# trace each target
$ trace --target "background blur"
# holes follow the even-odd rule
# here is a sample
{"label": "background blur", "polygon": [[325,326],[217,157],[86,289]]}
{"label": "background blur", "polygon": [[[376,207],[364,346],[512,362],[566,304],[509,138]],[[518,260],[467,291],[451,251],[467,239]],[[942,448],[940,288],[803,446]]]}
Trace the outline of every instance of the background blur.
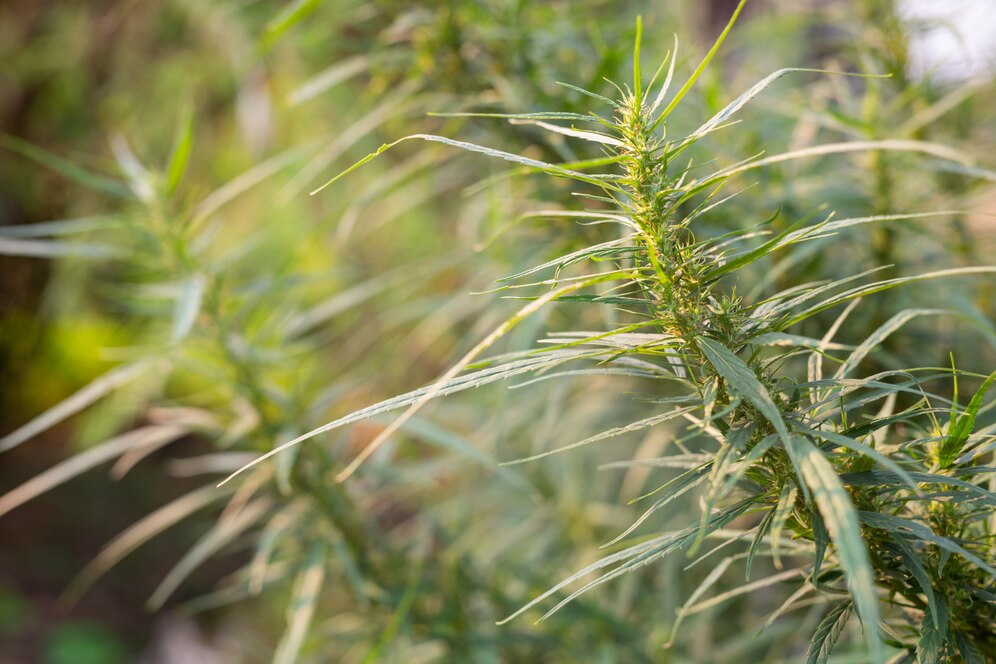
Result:
{"label": "background blur", "polygon": [[[757,661],[797,661],[789,636],[820,616],[795,615],[751,638],[778,599],[763,593],[689,619],[677,646],[662,652],[676,606],[707,570],[681,571],[681,558],[623,581],[535,626],[529,617],[500,628],[493,623],[584,563],[636,513],[626,502],[644,492],[650,469],[598,470],[620,456],[653,456],[666,442],[662,431],[627,439],[624,452],[600,449],[500,471],[493,463],[582,438],[653,407],[638,399],[606,396],[598,381],[486,388],[432,407],[342,496],[321,495],[322,472],[355,456],[390,419],[350,427],[260,479],[244,510],[259,506],[259,517],[227,536],[211,539],[225,504],[206,503],[116,565],[73,604],[62,593],[109,540],[150,513],[208,485],[262,451],[347,412],[430,382],[516,307],[485,292],[499,279],[599,236],[600,228],[512,221],[525,211],[572,198],[558,181],[511,177],[506,166],[432,146],[404,146],[312,197],[309,192],[384,142],[423,130],[555,161],[592,158],[571,144],[504,121],[430,116],[428,112],[591,110],[598,102],[556,84],[560,80],[612,95],[603,77],[627,83],[636,14],[643,15],[645,68],[652,71],[679,35],[679,72],[688,73],[725,23],[736,2],[479,1],[460,2],[200,0],[47,2],[10,0],[0,5],[0,432],[9,433],[121,364],[151,358],[161,363],[0,456],[0,496],[64,460],[137,427],[164,438],[111,465],[111,458],[0,516],[0,663],[269,662],[278,643],[287,643],[288,597],[306,583],[309,556],[330,555],[330,569],[301,656],[307,661]],[[755,0],[676,122],[705,117],[777,67],[803,66],[893,75],[869,81],[811,76],[787,79],[748,108],[739,131],[709,140],[713,158],[731,163],[759,152],[846,138],[914,138],[947,144],[994,169],[996,35],[985,3]],[[901,157],[872,154],[769,169],[743,197],[759,222],[777,208],[797,219],[825,203],[841,215],[944,209],[975,211],[829,247],[795,266],[815,278],[855,266],[972,264],[991,260],[996,243],[994,183]],[[960,366],[993,366],[993,357],[954,322],[912,325],[889,353],[948,365],[947,350],[923,359],[923,348],[955,349]],[[991,319],[996,296],[991,282],[970,291],[920,293]],[[259,537],[271,542],[256,590],[240,574],[259,557]],[[506,350],[528,346],[539,333],[532,323],[510,338]],[[156,591],[180,560],[185,570],[176,592]],[[569,311],[541,324],[554,330],[572,320]],[[716,229],[745,224],[716,212]]]}

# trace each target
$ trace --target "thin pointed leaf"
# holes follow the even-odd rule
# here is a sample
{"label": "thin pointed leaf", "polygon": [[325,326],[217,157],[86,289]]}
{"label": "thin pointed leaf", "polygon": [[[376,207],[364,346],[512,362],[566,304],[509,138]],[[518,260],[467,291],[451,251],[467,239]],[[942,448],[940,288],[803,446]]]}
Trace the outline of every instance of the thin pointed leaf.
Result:
{"label": "thin pointed leaf", "polygon": [[903,565],[910,573],[917,582],[926,597],[928,607],[927,614],[931,616],[934,627],[938,630],[942,629],[942,616],[934,594],[930,576],[924,567],[915,551],[909,546],[903,538],[893,534],[892,541],[898,550]]}
{"label": "thin pointed leaf", "polygon": [[384,152],[405,141],[417,139],[433,142],[437,142],[464,150],[483,154],[530,167],[551,174],[569,178],[611,189],[619,189],[602,178],[596,177],[548,163],[499,150],[435,135],[423,134],[413,134],[388,144],[384,144],[376,151],[368,155],[352,166],[340,173],[312,192],[313,196],[349,173],[372,160]]}
{"label": "thin pointed leaf", "polygon": [[967,635],[957,630],[954,634],[954,639],[960,655],[964,661],[964,664],[986,664],[986,659],[973,641]]}
{"label": "thin pointed leaf", "polygon": [[98,465],[132,450],[145,446],[156,446],[165,441],[173,441],[185,432],[184,428],[172,426],[150,426],[128,432],[105,441],[55,465],[16,488],[0,497],[0,516],[58,486],[84,472]]}
{"label": "thin pointed leaf", "polygon": [[808,68],[783,68],[772,73],[754,85],[697,129],[691,136],[696,137],[704,136],[733,115],[776,80],[789,73],[801,72],[850,76],[856,76],[864,78],[883,78],[875,76],[870,76],[848,72]]}
{"label": "thin pointed leaf", "polygon": [[908,538],[913,537],[936,545],[944,551],[962,556],[967,560],[992,576],[996,576],[996,568],[952,540],[934,533],[929,526],[912,520],[893,515],[874,512],[863,511],[859,513],[862,521],[873,527],[882,529],[896,535]]}
{"label": "thin pointed leaf", "polygon": [[580,441],[548,451],[502,463],[502,466],[515,465],[533,461],[588,445],[599,441],[615,437],[635,431],[646,429],[677,418],[698,408],[698,406],[689,406],[682,408],[678,408],[663,414],[653,416],[619,427],[614,428],[589,437]]}
{"label": "thin pointed leaf", "polygon": [[230,493],[229,491],[220,491],[211,484],[190,492],[147,515],[124,531],[107,544],[94,559],[87,564],[71,583],[63,595],[67,601],[74,603],[101,577],[121,560],[156,535],[190,515],[204,508]]}
{"label": "thin pointed leaf", "polygon": [[77,413],[106,395],[118,389],[156,365],[156,361],[142,360],[134,363],[118,367],[101,376],[63,401],[21,427],[0,439],[0,452],[8,451]]}
{"label": "thin pointed leaf", "polygon": [[147,602],[147,606],[152,610],[158,610],[187,577],[208,558],[230,542],[264,516],[273,506],[273,502],[267,498],[261,498],[246,506],[232,517],[221,521],[205,534],[178,562],[163,579]]}
{"label": "thin pointed leaf", "polygon": [[661,113],[657,120],[653,124],[652,128],[658,126],[671,112],[691,89],[713,58],[732,29],[739,15],[745,6],[748,0],[740,0],[728,23],[711,48],[684,85],[675,95]]}
{"label": "thin pointed leaf", "polygon": [[894,332],[911,320],[921,316],[944,315],[958,315],[954,311],[942,309],[924,309],[907,309],[897,313],[879,327],[860,344],[855,349],[848,357],[835,374],[833,378],[843,378],[856,368],[864,358]]}
{"label": "thin pointed leaf", "polygon": [[985,394],[996,379],[996,371],[994,371],[983,383],[970,401],[965,410],[954,423],[938,450],[938,461],[941,468],[948,468],[954,463],[962,452],[974,428],[977,415],[982,405]]}
{"label": "thin pointed leaf", "polygon": [[929,614],[925,614],[924,618],[920,626],[920,637],[917,644],[917,664],[941,664],[945,659],[944,655],[945,647],[948,637],[948,620],[946,604],[943,596],[936,596],[935,601],[935,609],[939,615],[941,623],[939,627],[935,625]]}
{"label": "thin pointed leaf", "polygon": [[93,173],[68,160],[44,150],[28,142],[14,136],[0,132],[0,148],[5,148],[34,161],[88,188],[122,198],[133,198],[132,193],[126,184],[118,180],[99,174]]}
{"label": "thin pointed leaf", "polygon": [[698,344],[718,374],[725,379],[733,391],[752,403],[771,424],[783,439],[787,440],[789,434],[780,410],[773,401],[767,389],[762,385],[754,371],[729,349],[717,341],[703,336],[698,338]]}
{"label": "thin pointed leaf", "polygon": [[172,194],[177,189],[186,171],[189,162],[193,144],[193,106],[188,104],[183,107],[179,118],[173,145],[166,172],[166,194]]}
{"label": "thin pointed leaf", "polygon": [[805,438],[793,436],[791,442],[802,473],[800,480],[806,482],[825,522],[831,538],[835,545],[837,557],[846,575],[849,590],[860,617],[865,626],[865,635],[873,661],[881,661],[883,657],[882,644],[878,636],[879,613],[873,572],[865,542],[861,535],[859,515],[833,467],[819,451]]}
{"label": "thin pointed leaf", "polygon": [[287,626],[278,643],[273,659],[273,664],[293,664],[297,661],[314,614],[324,581],[326,572],[326,547],[323,541],[319,540],[312,545],[304,567],[298,573],[286,612]]}
{"label": "thin pointed leaf", "polygon": [[795,502],[798,492],[798,488],[793,484],[789,482],[783,488],[774,512],[771,527],[771,551],[773,562],[776,568],[780,569],[782,567],[780,557],[779,544],[784,527],[787,520],[793,511]]}
{"label": "thin pointed leaf", "polygon": [[19,256],[42,258],[50,258],[71,257],[91,259],[104,259],[111,258],[121,255],[120,251],[113,247],[99,244],[46,240],[36,240],[0,237],[0,255]]}
{"label": "thin pointed leaf", "polygon": [[[812,638],[807,654],[806,664],[826,664],[832,650],[849,619],[851,606],[851,602],[844,602],[834,606],[822,620]],[[875,661],[884,661],[881,657]]]}

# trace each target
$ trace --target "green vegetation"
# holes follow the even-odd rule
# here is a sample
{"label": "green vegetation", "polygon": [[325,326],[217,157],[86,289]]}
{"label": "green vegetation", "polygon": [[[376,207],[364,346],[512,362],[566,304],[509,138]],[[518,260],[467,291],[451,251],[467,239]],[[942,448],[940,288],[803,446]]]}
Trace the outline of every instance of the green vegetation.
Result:
{"label": "green vegetation", "polygon": [[[642,19],[604,3],[445,3],[434,8],[299,1],[285,8],[170,5],[169,14],[140,23],[175,35],[219,35],[239,82],[214,58],[188,72],[153,57],[147,121],[110,136],[112,163],[59,155],[21,137],[0,135],[0,146],[93,192],[64,210],[71,220],[0,227],[0,250],[55,262],[45,310],[11,314],[4,347],[23,353],[23,332],[42,328],[48,341],[20,371],[25,385],[45,385],[38,374],[55,365],[77,389],[0,439],[0,452],[21,452],[46,431],[72,432],[78,450],[0,497],[0,517],[101,464],[117,479],[155,463],[189,487],[109,542],[70,584],[64,599],[74,603],[115,566],[184,526],[197,534],[152,591],[146,606],[232,616],[251,637],[225,654],[233,661],[772,661],[824,662],[844,652],[854,661],[984,662],[996,657],[996,602],[993,597],[994,281],[974,219],[996,176],[990,161],[992,80],[948,88],[906,77],[907,37],[889,2],[856,2],[820,57],[805,44],[829,19],[810,9],[740,17],[745,1],[702,48],[691,9],[640,7]],[[184,595],[185,582],[218,555],[235,563],[210,594]],[[343,44],[330,68],[316,72],[330,33]],[[216,118],[219,106],[238,109],[236,124]],[[197,454],[169,455],[183,441],[199,445]],[[782,49],[749,47],[775,35]],[[830,20],[852,3],[829,3]],[[186,84],[196,91],[164,103]],[[648,53],[668,55],[647,69]]]}

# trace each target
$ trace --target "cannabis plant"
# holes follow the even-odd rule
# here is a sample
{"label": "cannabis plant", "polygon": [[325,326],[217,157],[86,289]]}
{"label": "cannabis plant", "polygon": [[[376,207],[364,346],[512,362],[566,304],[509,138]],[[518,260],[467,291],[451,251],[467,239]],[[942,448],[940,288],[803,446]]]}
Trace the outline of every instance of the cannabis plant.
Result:
{"label": "cannabis plant", "polygon": [[[431,399],[528,374],[536,380],[603,375],[632,380],[659,410],[652,416],[514,461],[526,463],[655,426],[670,425],[671,454],[616,462],[617,466],[643,465],[681,471],[641,497],[646,510],[606,545],[612,552],[553,586],[505,619],[510,621],[571,587],[542,617],[548,618],[592,590],[680,551],[713,567],[678,612],[674,634],[682,619],[740,595],[778,584],[794,590],[768,621],[803,606],[823,605],[825,614],[810,639],[807,662],[824,662],[853,615],[859,620],[870,661],[961,661],[979,663],[996,658],[992,547],[994,497],[989,487],[995,427],[981,425],[994,403],[985,399],[996,373],[952,367],[887,366],[870,374],[865,371],[880,345],[915,317],[955,315],[966,319],[988,344],[996,341],[992,322],[936,307],[902,310],[859,339],[848,339],[847,317],[859,307],[876,306],[881,293],[943,279],[989,279],[996,267],[973,266],[880,277],[881,266],[844,277],[750,290],[747,277],[770,267],[771,258],[856,228],[885,228],[902,220],[950,218],[949,210],[837,218],[819,211],[772,232],[773,219],[741,220],[741,227],[719,236],[701,233],[716,208],[735,209],[741,175],[784,161],[858,152],[918,154],[934,160],[962,160],[945,146],[909,139],[865,140],[817,145],[770,156],[756,156],[709,172],[688,157],[702,138],[730,130],[735,114],[780,76],[834,73],[788,68],[769,75],[686,135],[669,132],[669,119],[713,58],[745,3],[684,85],[674,86],[675,52],[644,83],[638,24],[632,80],[614,99],[584,90],[607,114],[559,112],[518,114],[507,118],[600,147],[605,156],[582,164],[562,165],[437,135],[416,134],[381,147],[338,178],[405,140],[420,139],[490,156],[576,184],[576,198],[588,207],[540,211],[536,215],[616,226],[618,235],[502,279],[501,290],[526,293],[527,304],[493,330],[435,383],[332,421],[278,447],[241,470],[257,472],[264,459],[289,453],[305,440],[392,410],[406,409],[335,476],[344,483]],[[557,302],[610,308],[614,327],[550,333],[540,347],[486,357],[485,353],[524,320]],[[700,497],[701,514],[674,532],[638,534],[658,513],[692,490]],[[705,594],[741,561],[748,583],[709,598]],[[837,312],[818,336],[799,334],[801,324]],[[769,574],[757,580],[751,575],[761,559],[770,559]],[[979,385],[964,398],[966,383]]]}

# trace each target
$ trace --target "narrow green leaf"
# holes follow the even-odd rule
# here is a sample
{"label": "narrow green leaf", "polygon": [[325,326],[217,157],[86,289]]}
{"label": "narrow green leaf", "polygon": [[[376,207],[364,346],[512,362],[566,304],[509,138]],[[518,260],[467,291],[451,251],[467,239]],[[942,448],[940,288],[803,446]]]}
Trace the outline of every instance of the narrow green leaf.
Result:
{"label": "narrow green leaf", "polygon": [[575,91],[604,103],[615,108],[619,108],[621,103],[583,88],[565,82],[557,81],[556,84],[562,87]]}
{"label": "narrow green leaf", "polygon": [[58,236],[73,235],[79,233],[87,233],[115,228],[121,225],[121,220],[117,217],[110,214],[85,217],[15,225],[0,226],[0,235],[11,238],[39,238],[49,236]]}
{"label": "narrow green leaf", "polygon": [[[631,557],[615,569],[595,579],[572,593],[547,612],[543,617],[545,619],[555,613],[581,595],[596,587],[604,584],[651,563],[688,546],[698,537],[699,527],[695,526],[658,540],[651,540],[654,544]],[[712,515],[707,528],[707,533],[711,533],[724,526],[741,514],[747,511],[757,498],[752,496]]]}
{"label": "narrow green leaf", "polygon": [[637,15],[636,26],[636,34],[634,42],[633,63],[633,85],[635,106],[641,110],[643,107],[643,94],[641,64],[641,53],[640,53],[642,37],[642,17]]}
{"label": "narrow green leaf", "polygon": [[614,190],[620,190],[617,186],[611,185],[607,180],[568,169],[563,167],[495,149],[455,140],[440,136],[424,134],[414,134],[400,139],[391,143],[385,144],[350,167],[337,175],[310,193],[316,194],[354,170],[364,165],[384,152],[401,143],[409,140],[418,139],[440,143],[531,167],[540,171],[554,175],[565,177]]}
{"label": "narrow green leaf", "polygon": [[151,205],[155,198],[155,187],[151,175],[135,155],[124,136],[120,134],[114,134],[109,141],[114,156],[121,171],[125,174],[129,187],[137,199]]}
{"label": "narrow green leaf", "polygon": [[132,450],[144,447],[152,447],[173,441],[188,432],[187,428],[173,425],[143,427],[114,437],[87,449],[51,467],[23,484],[0,497],[0,516],[60,485],[82,473],[94,467]]}
{"label": "narrow green leaf", "polygon": [[152,610],[159,609],[187,577],[207,559],[261,519],[273,506],[273,502],[267,498],[260,498],[247,505],[231,517],[220,521],[214,526],[185,554],[162,580],[148,601],[147,606]]}
{"label": "narrow green leaf", "polygon": [[677,477],[646,496],[640,496],[643,498],[653,495],[662,490],[666,491],[656,502],[619,535],[600,547],[605,548],[616,544],[635,530],[651,516],[688,491],[702,483],[708,476],[710,463],[702,467],[690,470]]}
{"label": "narrow green leaf", "polygon": [[120,251],[113,247],[99,244],[48,240],[35,240],[0,237],[0,255],[48,258],[72,257],[90,259],[104,259],[111,258],[121,255]]}
{"label": "narrow green leaf", "polygon": [[[304,103],[333,88],[337,85],[367,70],[375,56],[371,54],[357,56],[338,62],[309,79],[297,87],[287,95],[287,102],[291,107]],[[376,58],[377,62],[390,58]]]}
{"label": "narrow green leaf", "polygon": [[[714,280],[725,274],[732,272],[746,265],[751,264],[770,253],[783,242],[784,238],[796,231],[805,224],[808,220],[804,218],[793,224],[787,229],[755,248],[730,257],[706,272],[702,279],[706,281]],[[774,220],[779,213],[777,212],[761,224],[766,224]]]}
{"label": "narrow green leaf", "polygon": [[128,383],[156,365],[154,361],[143,360],[118,367],[102,375],[74,394],[14,431],[0,439],[0,452],[10,450],[82,410],[93,403]]}
{"label": "narrow green leaf", "polygon": [[879,327],[862,342],[858,346],[848,357],[835,374],[834,378],[843,378],[856,368],[864,358],[894,332],[911,320],[921,316],[944,315],[958,315],[953,310],[917,308],[903,310],[894,315]]}
{"label": "narrow green leaf", "polygon": [[502,467],[530,462],[568,451],[600,441],[635,431],[646,429],[677,418],[698,408],[698,406],[689,406],[682,408],[678,408],[662,414],[651,416],[629,424],[611,429],[589,437],[577,442],[530,456],[501,463]]}
{"label": "narrow green leaf", "polygon": [[849,72],[807,68],[783,68],[772,73],[754,85],[697,129],[691,136],[699,137],[707,134],[733,115],[776,80],[789,73],[803,72],[810,73],[829,74],[847,76],[855,76],[863,78],[885,78],[889,76],[871,76]]}
{"label": "narrow green leaf", "polygon": [[903,538],[893,533],[892,540],[899,553],[903,565],[917,581],[926,598],[928,606],[927,614],[931,616],[933,626],[937,630],[942,630],[943,616],[934,594],[930,576],[916,553]]}
{"label": "narrow green leaf", "polygon": [[795,501],[798,494],[798,488],[789,481],[783,488],[772,519],[770,540],[773,563],[776,568],[781,569],[782,565],[780,559],[779,544],[784,527],[787,520],[794,510]]}
{"label": "narrow green leaf", "polygon": [[745,580],[749,581],[754,558],[761,542],[768,533],[772,524],[773,518],[775,513],[774,509],[768,509],[765,514],[761,522],[757,527],[750,546],[748,550],[745,568]]}
{"label": "narrow green leaf", "polygon": [[321,539],[312,544],[304,566],[298,573],[286,612],[287,626],[278,643],[273,659],[273,664],[293,664],[297,662],[322,589],[326,572],[326,546]]}
{"label": "narrow green leaf", "polygon": [[560,269],[587,259],[593,259],[605,256],[613,256],[621,249],[628,249],[632,242],[630,236],[618,239],[611,240],[586,247],[509,276],[498,279],[498,283],[513,281],[537,272],[552,268]]}
{"label": "narrow green leaf", "polygon": [[[594,572],[616,563],[622,563],[619,567],[595,579],[570,595],[547,613],[544,618],[552,614],[577,597],[591,589],[620,576],[636,568],[650,563],[686,545],[695,539],[699,529],[697,524],[677,532],[663,535],[633,546],[603,558],[573,574],[531,601],[503,620],[499,621],[499,625],[504,624],[525,612],[566,586]],[[721,528],[748,510],[755,501],[756,497],[749,497],[737,503],[721,510],[712,517],[709,527],[711,531]]]}
{"label": "narrow green leaf", "polygon": [[958,652],[964,661],[964,664],[986,664],[986,659],[973,641],[966,635],[963,632],[955,631],[954,636],[955,643],[958,649]]}
{"label": "narrow green leaf", "polygon": [[178,121],[173,145],[166,171],[166,194],[172,194],[176,190],[186,171],[192,150],[193,142],[193,106],[189,103],[183,106]]}
{"label": "narrow green leaf", "polygon": [[[829,611],[820,623],[812,638],[807,654],[806,664],[826,664],[832,650],[844,628],[850,616],[851,603],[846,601],[836,605]],[[884,660],[880,659],[874,661],[878,662]]]}
{"label": "narrow green leaf", "polygon": [[664,647],[667,648],[671,647],[678,635],[685,616],[689,614],[688,608],[694,604],[712,587],[716,584],[735,559],[734,557],[726,557],[710,571],[703,580],[688,597],[683,606],[678,609],[674,624],[671,629],[670,637]]}
{"label": "narrow green leaf", "polygon": [[967,560],[992,576],[996,576],[996,568],[950,539],[936,534],[927,525],[908,519],[893,515],[874,512],[862,511],[859,516],[863,522],[875,528],[882,529],[899,536],[910,538],[916,538],[936,545],[944,551],[962,556]]}
{"label": "narrow green leaf", "polygon": [[928,473],[910,472],[904,474],[906,478],[901,478],[895,473],[887,471],[872,470],[868,471],[848,473],[841,475],[841,480],[846,484],[852,486],[875,486],[888,485],[895,486],[907,483],[907,478],[916,482],[942,484],[961,488],[972,494],[989,506],[996,507],[996,494],[982,487],[951,476]]}
{"label": "narrow green leaf", "polygon": [[885,280],[857,287],[833,296],[794,315],[787,316],[774,327],[779,330],[783,330],[820,312],[861,297],[895,288],[902,285],[941,278],[996,273],[996,266],[979,266],[973,267],[945,269],[916,275]]}
{"label": "narrow green leaf", "polygon": [[733,391],[752,403],[773,426],[783,440],[787,441],[789,434],[780,410],[774,402],[765,386],[761,384],[754,371],[729,349],[719,342],[701,335],[697,340],[699,346],[719,375],[725,379]]}
{"label": "narrow green leaf", "polygon": [[431,112],[427,114],[432,117],[460,117],[491,118],[528,121],[539,120],[554,120],[598,122],[599,118],[595,116],[575,113],[563,112],[510,113],[472,112],[454,112],[450,113],[436,112]]}
{"label": "narrow green leaf", "polygon": [[854,141],[819,145],[786,152],[770,157],[755,159],[723,169],[703,178],[688,182],[685,186],[685,190],[698,190],[738,174],[777,163],[820,156],[881,150],[924,154],[962,165],[970,165],[970,157],[945,145],[922,141],[890,139],[873,141]]}
{"label": "narrow green leaf", "polygon": [[[790,444],[790,435],[780,410],[771,397],[767,389],[760,381],[754,371],[730,350],[720,343],[707,337],[700,336],[697,341],[704,354],[718,374],[726,380],[732,391],[752,403],[758,410],[772,425],[783,443],[798,474],[800,470],[795,454],[795,446]],[[807,500],[809,499],[809,488],[805,483],[800,485]]]}
{"label": "narrow green leaf", "polygon": [[[578,130],[571,128],[563,127],[539,120],[521,121],[522,124],[531,124],[555,133],[605,145],[621,148],[625,145],[621,140],[612,137],[599,132]],[[520,124],[520,122],[512,121],[512,124]]]}
{"label": "narrow green leaf", "polygon": [[784,571],[721,593],[707,600],[694,604],[690,603],[682,610],[685,615],[689,615],[703,611],[718,605],[732,598],[746,594],[782,582],[806,577],[802,568]]}
{"label": "narrow green leaf", "polygon": [[965,410],[956,420],[938,450],[938,461],[941,468],[949,468],[959,457],[974,428],[976,419],[986,393],[996,379],[996,371],[994,371],[983,383],[972,398]]}
{"label": "narrow green leaf", "polygon": [[891,471],[914,491],[918,490],[916,483],[911,474],[887,456],[869,446],[854,439],[853,437],[830,431],[808,428],[801,425],[797,427],[800,432],[820,440],[824,440],[834,444],[859,453],[873,460]]}
{"label": "narrow green leaf", "polygon": [[171,340],[172,345],[178,343],[184,339],[192,329],[200,310],[207,279],[203,275],[193,274],[185,280],[178,295],[175,307],[173,330]]}
{"label": "narrow green leaf", "polygon": [[940,617],[940,627],[936,626],[934,621],[926,613],[920,627],[920,636],[917,646],[917,664],[939,664],[946,659],[944,655],[945,647],[948,637],[948,619],[945,598],[939,595],[935,599],[935,608]]}
{"label": "narrow green leaf", "polygon": [[266,24],[262,38],[263,44],[267,47],[271,46],[291,28],[312,13],[322,4],[323,0],[295,0],[286,6],[279,14]]}
{"label": "narrow green leaf", "polygon": [[95,582],[117,563],[150,539],[188,516],[229,495],[230,491],[220,491],[211,484],[187,493],[144,517],[124,531],[103,547],[99,554],[83,568],[70,584],[63,595],[64,600],[74,605]]}
{"label": "narrow green leaf", "polygon": [[132,192],[125,183],[100,174],[96,174],[82,168],[76,164],[30,143],[14,136],[0,132],[0,147],[8,149],[22,156],[32,160],[88,188],[118,197],[127,198],[132,198]]}
{"label": "narrow green leaf", "polygon": [[882,644],[878,635],[879,610],[873,571],[867,549],[860,529],[861,522],[847,492],[833,467],[812,443],[802,437],[792,436],[791,442],[802,473],[801,480],[807,484],[823,518],[835,547],[837,556],[846,575],[847,582],[854,604],[865,627],[865,636],[873,661],[878,662],[884,660]]}
{"label": "narrow green leaf", "polygon": [[655,100],[647,112],[651,117],[663,101],[670,87],[674,72],[677,57],[678,43],[678,35],[674,34],[674,49],[667,54],[665,58],[654,77],[656,79],[664,65],[668,63],[668,72]]}
{"label": "narrow green leaf", "polygon": [[811,576],[814,587],[823,590],[824,588],[820,579],[822,566],[830,543],[829,534],[823,519],[820,514],[819,509],[814,506],[810,511],[810,515],[815,549],[814,556],[814,564],[813,571]]}
{"label": "narrow green leaf", "polygon": [[681,89],[675,95],[661,113],[650,129],[655,128],[667,117],[690,90],[709,64],[732,29],[739,15],[746,4],[747,0],[740,0],[728,23],[709,51]]}

